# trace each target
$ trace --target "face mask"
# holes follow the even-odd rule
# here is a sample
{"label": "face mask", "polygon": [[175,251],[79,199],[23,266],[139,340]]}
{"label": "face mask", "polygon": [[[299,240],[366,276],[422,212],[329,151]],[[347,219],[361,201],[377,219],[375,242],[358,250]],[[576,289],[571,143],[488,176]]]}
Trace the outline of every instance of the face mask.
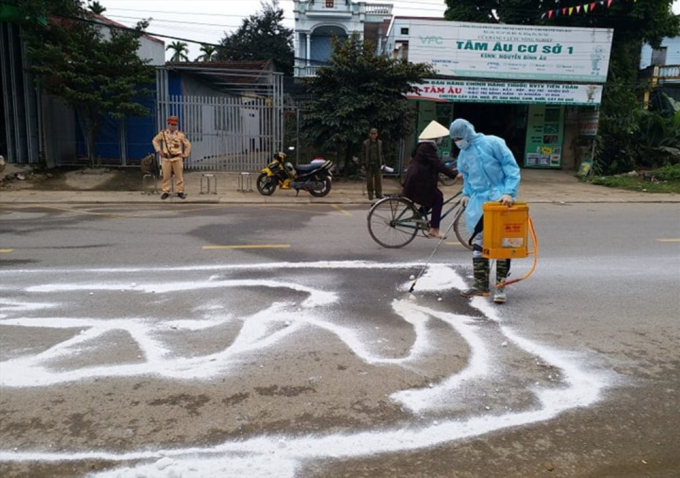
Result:
{"label": "face mask", "polygon": [[455,141],[456,146],[460,149],[462,150],[468,147],[469,143],[467,140],[463,139],[462,139],[458,141]]}

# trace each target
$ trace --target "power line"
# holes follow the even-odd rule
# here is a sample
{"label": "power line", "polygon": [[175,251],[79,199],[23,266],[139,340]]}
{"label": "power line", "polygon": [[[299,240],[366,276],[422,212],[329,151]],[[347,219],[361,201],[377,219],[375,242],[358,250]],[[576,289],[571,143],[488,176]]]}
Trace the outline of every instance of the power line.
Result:
{"label": "power line", "polygon": [[[176,24],[181,24],[203,26],[230,27],[234,26],[238,27],[240,24],[236,25],[228,24],[218,24],[197,22],[179,21],[171,19],[167,19],[151,17],[151,22],[171,23]],[[107,18],[116,18],[134,20],[139,20],[135,17],[124,16],[116,15],[108,15]]]}
{"label": "power line", "polygon": [[[148,35],[153,37],[164,38],[180,41],[215,47],[219,49],[232,51],[242,53],[252,53],[252,52],[231,47],[226,47],[220,44],[206,42],[169,35],[155,33],[144,30],[138,30],[134,28],[127,27],[120,25],[112,25],[112,24],[97,20],[92,20],[80,17],[66,16],[53,14],[54,17],[73,20],[113,29],[115,29],[143,35]],[[294,60],[303,60],[307,62],[322,65],[326,64],[329,62],[310,59],[293,57]]]}
{"label": "power line", "polygon": [[[237,24],[228,23],[220,24],[201,22],[194,22],[183,20],[164,18],[157,18],[152,15],[157,14],[163,14],[192,16],[195,15],[217,17],[225,17],[246,19],[243,15],[222,14],[216,13],[188,12],[152,10],[126,9],[116,9],[123,11],[132,11],[151,15],[152,20],[162,23],[170,23],[184,25],[207,26],[233,28],[241,27],[241,23]],[[593,19],[593,20],[605,17],[614,19],[627,17],[627,15],[613,14],[607,9],[602,9],[597,12],[594,11],[587,16],[577,15],[569,16],[569,18],[578,18],[580,17]],[[511,12],[530,18],[538,19],[543,12],[536,9],[520,9],[514,8]],[[113,18],[119,18],[129,20],[138,20],[137,18],[123,15],[108,14],[107,16]],[[556,20],[563,17],[557,17],[550,20]],[[406,2],[409,3],[422,3],[424,2]],[[429,3],[423,3],[429,5],[435,5]],[[121,2],[127,0],[117,0]]]}
{"label": "power line", "polygon": [[[237,15],[232,14],[212,13],[193,12],[187,11],[181,11],[149,10],[145,10],[122,8],[115,7],[111,10],[120,11],[146,13],[153,14],[157,13],[164,14],[174,14],[183,15],[198,16],[221,17],[231,17],[243,19],[245,17],[241,14]],[[109,11],[108,8],[105,13]]]}
{"label": "power line", "polygon": [[[163,24],[171,23],[174,25],[186,25],[200,27],[217,27],[232,30],[241,26],[241,23],[235,25],[230,23],[220,24],[201,22],[196,22],[165,18],[154,18],[155,14],[183,15],[188,16],[195,15],[217,17],[241,18],[244,19],[249,16],[226,14],[195,12],[165,11],[161,10],[133,9],[128,9],[124,8],[118,10],[136,12],[146,14],[151,17],[152,23],[157,23],[160,28],[165,28]],[[122,15],[109,14],[108,11],[103,13],[108,17],[124,20],[131,20],[135,21],[139,20],[138,18]],[[218,33],[216,30],[209,30],[203,29],[199,30],[183,27],[183,31],[192,31],[198,33],[203,33],[209,35]],[[215,44],[208,41],[201,41],[185,39],[180,40],[192,43],[209,44],[207,45]],[[417,4],[434,6],[434,3],[420,2],[405,2],[411,4]],[[167,35],[154,34],[154,36],[176,39],[179,37]],[[167,5],[169,1],[163,0],[163,4]],[[111,11],[112,13],[116,10],[114,6]],[[128,0],[116,0],[119,2]],[[223,29],[219,33],[225,33]],[[444,0],[440,0],[442,5]],[[138,0],[133,1],[140,2]]]}
{"label": "power line", "polygon": [[[251,53],[248,51],[230,47],[225,47],[220,44],[218,44],[207,42],[203,42],[171,35],[158,34],[147,31],[143,31],[144,34],[150,35],[156,37],[167,38],[173,40],[193,43],[212,46],[220,49],[243,53]],[[137,33],[139,33],[139,30],[122,26],[112,25],[96,20],[92,20],[76,17],[61,16],[55,15],[61,18],[71,19],[106,27]],[[304,58],[294,57],[294,60],[299,60],[307,62],[311,64],[323,66],[328,64],[328,61],[323,61]],[[573,58],[578,59],[583,59],[578,55],[574,55]]]}
{"label": "power line", "polygon": [[[378,0],[379,4],[384,5],[415,5],[438,6],[446,7],[444,0],[438,0],[431,2],[412,0]],[[201,2],[230,3],[252,4],[254,0],[200,0]],[[186,3],[185,0],[156,0],[156,3],[168,4],[169,3]],[[110,0],[117,3],[120,2],[132,2],[139,3],[139,0]],[[106,7],[107,0],[99,1],[102,6]],[[283,0],[279,3],[293,3],[293,0]],[[345,0],[336,0],[339,2]],[[154,0],[146,0],[150,2]]]}
{"label": "power line", "polygon": [[[211,13],[188,11],[180,11],[160,10],[156,9],[152,10],[144,9],[118,8],[120,7],[110,6],[112,7],[107,7],[107,11],[112,11],[116,10],[143,13],[152,15],[157,13],[164,14],[172,14],[198,16],[209,16],[213,17],[218,16],[242,18],[245,18],[251,15],[256,15],[256,11],[248,15],[240,15],[216,13]],[[440,2],[434,3],[413,1],[403,2],[397,2],[393,0],[391,3],[394,4],[403,3],[399,7],[406,10],[430,11],[443,12],[446,7],[442,0]],[[436,7],[438,4],[442,6],[439,8],[423,8],[421,5]],[[134,1],[139,4],[139,0],[116,0],[117,2],[128,1]],[[162,4],[167,5],[168,2],[164,0]],[[225,0],[219,0],[222,5]],[[199,0],[202,1],[210,1],[208,0]]]}
{"label": "power line", "polygon": [[[64,16],[58,15],[52,15],[56,17],[74,20],[114,29],[143,34],[180,41],[212,46],[222,49],[245,53],[251,53],[247,51],[229,47],[225,47],[220,44],[216,44],[189,39],[168,35],[154,33],[146,31],[142,31],[132,28],[117,25],[113,25],[97,20],[91,20],[79,17]],[[295,57],[294,60],[302,60],[318,66],[323,66],[329,63],[326,61],[322,61]],[[639,86],[639,83],[633,82],[620,83],[620,85],[627,85],[631,87]],[[461,80],[468,80],[471,78],[457,78]],[[519,82],[525,82],[531,80],[516,80]]]}
{"label": "power line", "polygon": [[[245,18],[244,14],[204,13],[206,12],[183,11],[157,10],[111,7],[111,10],[132,12],[147,13],[174,14],[197,16],[224,17],[228,17]],[[412,10],[442,11],[442,8],[430,9],[424,9],[421,7],[417,6],[412,8],[408,7],[403,7],[401,8]],[[437,4],[427,3],[421,3],[424,5],[429,5],[434,6]],[[138,3],[139,3],[139,0],[133,0]],[[110,11],[108,7],[106,11]],[[250,15],[254,15],[257,13],[253,13]]]}

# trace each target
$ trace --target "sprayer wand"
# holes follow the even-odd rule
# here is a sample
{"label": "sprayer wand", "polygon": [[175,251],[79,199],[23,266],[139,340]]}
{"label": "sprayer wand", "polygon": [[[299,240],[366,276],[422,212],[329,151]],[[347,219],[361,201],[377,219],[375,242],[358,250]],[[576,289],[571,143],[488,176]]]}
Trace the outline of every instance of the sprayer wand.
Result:
{"label": "sprayer wand", "polygon": [[445,232],[440,238],[430,256],[421,270],[418,275],[413,282],[408,292],[412,293],[418,280],[423,274],[425,270],[428,266],[434,255],[443,241],[445,240],[447,235],[451,229],[456,218],[452,221]]}

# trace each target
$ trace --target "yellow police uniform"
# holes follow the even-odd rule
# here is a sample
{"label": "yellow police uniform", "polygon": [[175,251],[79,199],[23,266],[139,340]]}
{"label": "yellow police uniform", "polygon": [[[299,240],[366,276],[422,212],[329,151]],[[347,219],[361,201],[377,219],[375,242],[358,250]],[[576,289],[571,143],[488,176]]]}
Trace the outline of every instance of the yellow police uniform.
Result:
{"label": "yellow police uniform", "polygon": [[[183,132],[176,130],[164,129],[155,136],[152,141],[154,148],[157,153],[164,152],[161,164],[163,177],[162,184],[162,189],[163,193],[169,193],[171,185],[171,177],[174,173],[176,180],[177,194],[183,193],[184,189],[183,170],[183,160],[189,156],[191,149],[191,144]],[[167,120],[169,124],[177,124],[175,117],[171,117]]]}

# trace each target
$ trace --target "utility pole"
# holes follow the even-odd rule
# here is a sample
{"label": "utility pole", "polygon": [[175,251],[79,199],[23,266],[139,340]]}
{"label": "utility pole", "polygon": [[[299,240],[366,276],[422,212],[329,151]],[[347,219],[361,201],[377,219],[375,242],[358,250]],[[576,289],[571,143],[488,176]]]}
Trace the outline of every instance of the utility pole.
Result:
{"label": "utility pole", "polygon": [[651,92],[656,88],[658,82],[659,72],[659,66],[654,66],[653,68],[651,84],[650,88],[645,90],[644,95],[643,107],[646,111],[649,106],[649,101]]}

